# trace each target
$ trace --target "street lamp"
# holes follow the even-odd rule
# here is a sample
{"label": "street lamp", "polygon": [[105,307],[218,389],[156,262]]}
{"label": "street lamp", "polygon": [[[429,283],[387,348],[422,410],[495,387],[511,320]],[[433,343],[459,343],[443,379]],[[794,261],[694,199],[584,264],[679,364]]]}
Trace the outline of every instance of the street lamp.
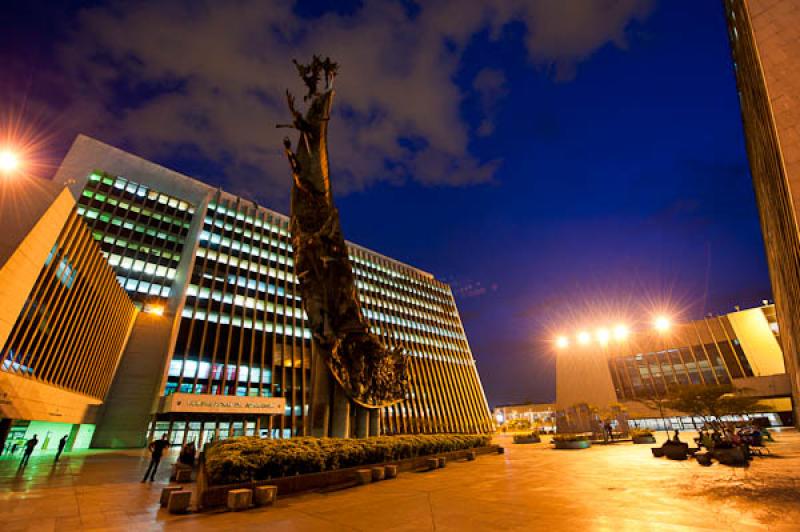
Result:
{"label": "street lamp", "polygon": [[578,333],[577,338],[579,344],[583,345],[587,345],[591,341],[591,337],[590,333],[585,331],[582,331]]}
{"label": "street lamp", "polygon": [[601,345],[605,345],[609,342],[610,336],[609,330],[605,328],[601,328],[596,331],[596,339]]}
{"label": "street lamp", "polygon": [[654,326],[657,331],[662,332],[666,332],[671,326],[671,322],[668,317],[661,315],[663,316],[657,316],[654,321]]}
{"label": "street lamp", "polygon": [[619,324],[614,327],[614,338],[618,341],[622,341],[626,340],[629,334],[629,330],[627,326],[622,324]]}
{"label": "street lamp", "polygon": [[7,149],[3,149],[5,150],[0,150],[0,173],[8,174],[14,171],[19,167],[20,163],[19,159],[16,153]]}
{"label": "street lamp", "polygon": [[556,345],[559,349],[563,349],[568,347],[569,345],[569,341],[567,337],[565,336],[558,336],[556,340]]}

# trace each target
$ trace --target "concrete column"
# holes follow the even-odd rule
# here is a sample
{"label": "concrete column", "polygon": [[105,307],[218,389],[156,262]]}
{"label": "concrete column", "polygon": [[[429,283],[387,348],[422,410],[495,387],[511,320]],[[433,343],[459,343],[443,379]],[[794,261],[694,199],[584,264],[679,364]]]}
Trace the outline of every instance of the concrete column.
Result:
{"label": "concrete column", "polygon": [[334,387],[331,426],[331,437],[348,438],[350,435],[350,413],[351,415],[350,401],[340,386],[336,385]]}
{"label": "concrete column", "polygon": [[332,389],[335,384],[332,380],[328,367],[324,362],[318,350],[315,350],[314,358],[312,364],[311,386],[312,386],[310,431],[312,436],[317,437],[326,437],[330,435],[331,411],[333,405],[332,394]]}
{"label": "concrete column", "polygon": [[370,411],[367,409],[356,405],[356,427],[355,436],[358,438],[367,438],[370,434],[369,429]]}
{"label": "concrete column", "polygon": [[381,409],[372,409],[369,413],[369,436],[372,437],[380,436],[382,427],[381,424]]}

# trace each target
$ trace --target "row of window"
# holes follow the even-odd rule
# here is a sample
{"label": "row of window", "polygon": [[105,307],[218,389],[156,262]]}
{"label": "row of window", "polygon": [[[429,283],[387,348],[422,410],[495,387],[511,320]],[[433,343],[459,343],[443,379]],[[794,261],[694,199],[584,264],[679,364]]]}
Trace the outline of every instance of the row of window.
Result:
{"label": "row of window", "polygon": [[130,211],[136,214],[140,213],[145,216],[153,219],[177,226],[179,229],[188,229],[190,226],[190,222],[181,220],[135,204],[131,204],[123,200],[108,196],[98,191],[93,191],[87,188],[81,193],[85,197],[91,199]]}
{"label": "row of window", "polygon": [[194,213],[194,208],[188,203],[173,197],[162,194],[144,185],[139,184],[121,177],[112,178],[108,176],[95,172],[89,176],[89,182],[99,182],[141,197],[156,201],[160,203],[181,211],[188,211],[190,215]]}
{"label": "row of window", "polygon": [[303,327],[296,327],[289,325],[275,324],[261,320],[254,320],[237,316],[231,316],[227,314],[214,311],[207,312],[200,309],[193,309],[187,306],[182,313],[182,317],[198,320],[221,324],[221,325],[230,324],[236,327],[241,327],[247,329],[254,329],[289,336],[293,336],[299,338],[311,339],[312,335],[311,330]]}
{"label": "row of window", "polygon": [[[258,257],[282,264],[288,264],[291,268],[294,263],[292,258],[262,249],[252,247],[248,244],[244,243],[204,230],[200,236],[200,241],[224,247],[236,252],[242,252],[254,257]],[[278,245],[277,241],[270,241],[274,245]]]}

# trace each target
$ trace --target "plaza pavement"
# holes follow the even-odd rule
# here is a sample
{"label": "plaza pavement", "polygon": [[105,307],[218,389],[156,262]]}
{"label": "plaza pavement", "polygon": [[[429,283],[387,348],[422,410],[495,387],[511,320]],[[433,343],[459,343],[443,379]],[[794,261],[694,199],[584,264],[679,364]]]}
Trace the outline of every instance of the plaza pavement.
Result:
{"label": "plaza pavement", "polygon": [[770,446],[773,456],[755,459],[750,468],[731,468],[717,464],[705,469],[693,461],[677,462],[652,458],[648,445],[617,444],[576,451],[554,451],[548,444],[512,445],[509,437],[501,436],[497,441],[507,448],[506,454],[481,456],[474,462],[449,463],[445,469],[423,473],[402,473],[397,479],[349,489],[280,498],[274,507],[237,513],[219,512],[175,516],[158,509],[158,498],[175,456],[165,458],[155,484],[139,483],[147,462],[144,451],[88,451],[65,455],[55,466],[51,456],[34,457],[24,471],[17,468],[18,460],[0,459],[0,531],[9,532],[28,530],[234,530],[260,527],[271,531],[308,530],[572,530],[800,530],[800,434],[792,430],[776,434],[777,442]]}

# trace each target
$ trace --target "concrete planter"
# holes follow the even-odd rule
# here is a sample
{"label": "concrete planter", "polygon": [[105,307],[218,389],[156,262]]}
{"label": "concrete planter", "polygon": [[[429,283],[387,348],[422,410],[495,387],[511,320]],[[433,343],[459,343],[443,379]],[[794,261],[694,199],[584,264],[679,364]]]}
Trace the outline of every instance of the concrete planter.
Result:
{"label": "concrete planter", "polygon": [[713,453],[713,457],[717,459],[721,464],[733,466],[739,466],[746,465],[748,461],[744,447],[740,446],[734,446],[736,447],[728,448],[714,449]]}
{"label": "concrete planter", "polygon": [[664,452],[664,456],[671,460],[686,460],[688,457],[688,444],[680,442],[679,443],[667,441],[662,447]]}
{"label": "concrete planter", "polygon": [[[227,501],[227,493],[231,490],[242,488],[255,489],[259,486],[271,485],[277,487],[278,494],[282,496],[289,494],[336,486],[357,485],[357,470],[365,470],[370,482],[372,481],[372,471],[361,466],[330,471],[315,473],[232,484],[216,485],[207,485],[206,475],[202,467],[198,479],[198,503],[202,510],[224,507]],[[415,471],[428,466],[428,460],[434,460],[438,469],[438,458],[425,456],[392,462],[391,466],[395,467],[397,472],[406,471]],[[476,455],[502,453],[496,444],[483,447],[456,451],[442,454],[450,460],[459,460],[468,458],[468,453],[472,452]],[[385,466],[389,464],[376,464]]]}
{"label": "concrete planter", "polygon": [[576,441],[554,441],[555,449],[563,449],[567,450],[582,449],[586,449],[591,447],[591,442],[588,440],[580,440]]}
{"label": "concrete planter", "polygon": [[513,444],[527,444],[540,443],[541,439],[538,434],[518,435],[513,435]]}
{"label": "concrete planter", "polygon": [[655,444],[656,440],[654,436],[650,435],[651,436],[633,436],[632,440],[634,444]]}
{"label": "concrete planter", "polygon": [[385,471],[385,479],[393,479],[397,477],[398,471],[398,466],[396,465],[391,464],[384,467]]}

